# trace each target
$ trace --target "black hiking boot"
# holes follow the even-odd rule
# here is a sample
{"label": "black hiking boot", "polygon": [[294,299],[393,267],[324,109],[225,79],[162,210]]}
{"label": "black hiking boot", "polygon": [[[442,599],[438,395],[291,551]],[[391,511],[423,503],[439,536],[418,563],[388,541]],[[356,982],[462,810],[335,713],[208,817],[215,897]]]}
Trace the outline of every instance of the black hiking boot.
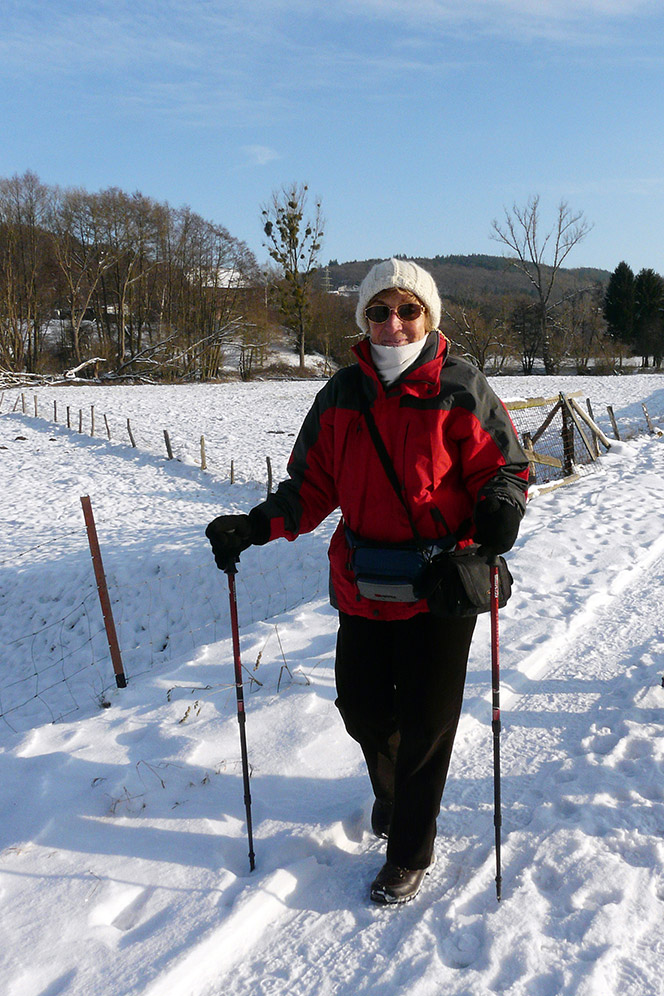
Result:
{"label": "black hiking boot", "polygon": [[373,805],[371,816],[371,826],[374,834],[378,837],[384,839],[388,839],[392,813],[392,804],[378,799],[376,799]]}
{"label": "black hiking boot", "polygon": [[402,904],[414,899],[420,889],[424,878],[434,865],[433,860],[428,868],[409,870],[398,866],[389,861],[386,862],[373,882],[371,888],[370,898],[374,902],[385,905]]}

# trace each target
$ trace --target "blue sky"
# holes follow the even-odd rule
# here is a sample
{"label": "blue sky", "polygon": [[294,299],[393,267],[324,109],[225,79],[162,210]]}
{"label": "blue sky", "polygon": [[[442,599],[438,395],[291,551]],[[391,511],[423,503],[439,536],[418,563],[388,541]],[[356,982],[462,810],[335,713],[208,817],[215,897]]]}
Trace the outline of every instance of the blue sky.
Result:
{"label": "blue sky", "polygon": [[594,229],[568,258],[568,264],[615,268],[619,261],[664,272],[664,4],[657,0],[237,0],[2,0],[0,43],[0,177],[32,170],[46,183],[97,190],[111,185],[191,208],[225,227],[264,260],[259,210],[284,183],[307,182],[312,197],[321,197],[326,224],[322,258],[346,260],[395,254],[502,253],[490,236],[491,222],[513,204],[539,193],[543,224],[552,223],[561,198],[583,213]]}

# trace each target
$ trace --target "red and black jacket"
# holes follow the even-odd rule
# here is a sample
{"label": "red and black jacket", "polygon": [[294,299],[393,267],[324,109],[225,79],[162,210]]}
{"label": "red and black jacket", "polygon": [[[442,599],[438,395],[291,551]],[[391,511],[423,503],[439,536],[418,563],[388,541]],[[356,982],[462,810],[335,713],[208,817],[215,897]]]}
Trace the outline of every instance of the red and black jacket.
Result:
{"label": "red and black jacket", "polygon": [[359,362],[336,373],[320,391],[304,421],[288,463],[288,478],[251,514],[269,520],[269,539],[284,537],[292,541],[300,534],[311,531],[339,506],[343,517],[331,540],[329,552],[333,598],[340,611],[377,619],[404,619],[427,609],[426,602],[382,603],[360,597],[349,564],[349,553],[343,526],[365,539],[390,544],[414,539],[405,510],[389,482],[362,415],[363,404],[369,406],[393,464],[420,536],[429,540],[457,533],[462,544],[473,540],[472,512],[478,501],[492,493],[525,510],[529,466],[506,409],[490,387],[484,375],[466,361],[448,355],[447,342],[438,332],[432,332],[417,359],[395,384],[384,389],[372,362],[369,339],[362,340],[354,349]]}

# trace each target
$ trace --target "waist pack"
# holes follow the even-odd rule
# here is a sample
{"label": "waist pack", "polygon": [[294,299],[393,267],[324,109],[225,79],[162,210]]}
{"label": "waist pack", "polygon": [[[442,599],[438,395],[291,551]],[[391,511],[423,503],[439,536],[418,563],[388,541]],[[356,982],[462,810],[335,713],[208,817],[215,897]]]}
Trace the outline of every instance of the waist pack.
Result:
{"label": "waist pack", "polygon": [[363,539],[346,527],[345,532],[350,552],[350,567],[354,574],[359,593],[370,600],[396,602],[416,602],[422,597],[418,592],[426,570],[444,547],[434,543],[419,546],[415,541],[387,546]]}
{"label": "waist pack", "polygon": [[[477,547],[467,547],[459,550],[441,553],[428,564],[418,581],[417,592],[420,598],[426,598],[429,609],[434,615],[445,617],[473,616],[489,611],[491,604],[491,571],[487,559],[477,555]],[[511,595],[513,579],[503,557],[497,557],[499,587],[498,598],[499,607],[503,608]]]}

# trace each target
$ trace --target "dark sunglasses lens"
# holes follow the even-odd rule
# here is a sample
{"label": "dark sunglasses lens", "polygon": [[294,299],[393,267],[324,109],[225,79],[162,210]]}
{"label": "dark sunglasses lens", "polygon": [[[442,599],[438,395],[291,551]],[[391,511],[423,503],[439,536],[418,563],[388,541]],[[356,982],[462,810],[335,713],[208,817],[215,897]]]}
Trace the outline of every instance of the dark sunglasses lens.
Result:
{"label": "dark sunglasses lens", "polygon": [[390,309],[385,305],[375,305],[366,309],[365,314],[368,319],[373,322],[379,324],[386,322],[389,318],[390,314]]}
{"label": "dark sunglasses lens", "polygon": [[411,321],[417,319],[421,313],[422,309],[420,305],[414,302],[408,302],[401,305],[396,309],[398,317],[402,320],[407,321]]}
{"label": "dark sunglasses lens", "polygon": [[[419,317],[422,311],[422,306],[415,302],[408,302],[401,304],[395,311],[401,321],[414,321]],[[386,305],[375,305],[367,308],[365,312],[366,317],[371,321],[377,324],[385,323],[389,318],[392,310]]]}

